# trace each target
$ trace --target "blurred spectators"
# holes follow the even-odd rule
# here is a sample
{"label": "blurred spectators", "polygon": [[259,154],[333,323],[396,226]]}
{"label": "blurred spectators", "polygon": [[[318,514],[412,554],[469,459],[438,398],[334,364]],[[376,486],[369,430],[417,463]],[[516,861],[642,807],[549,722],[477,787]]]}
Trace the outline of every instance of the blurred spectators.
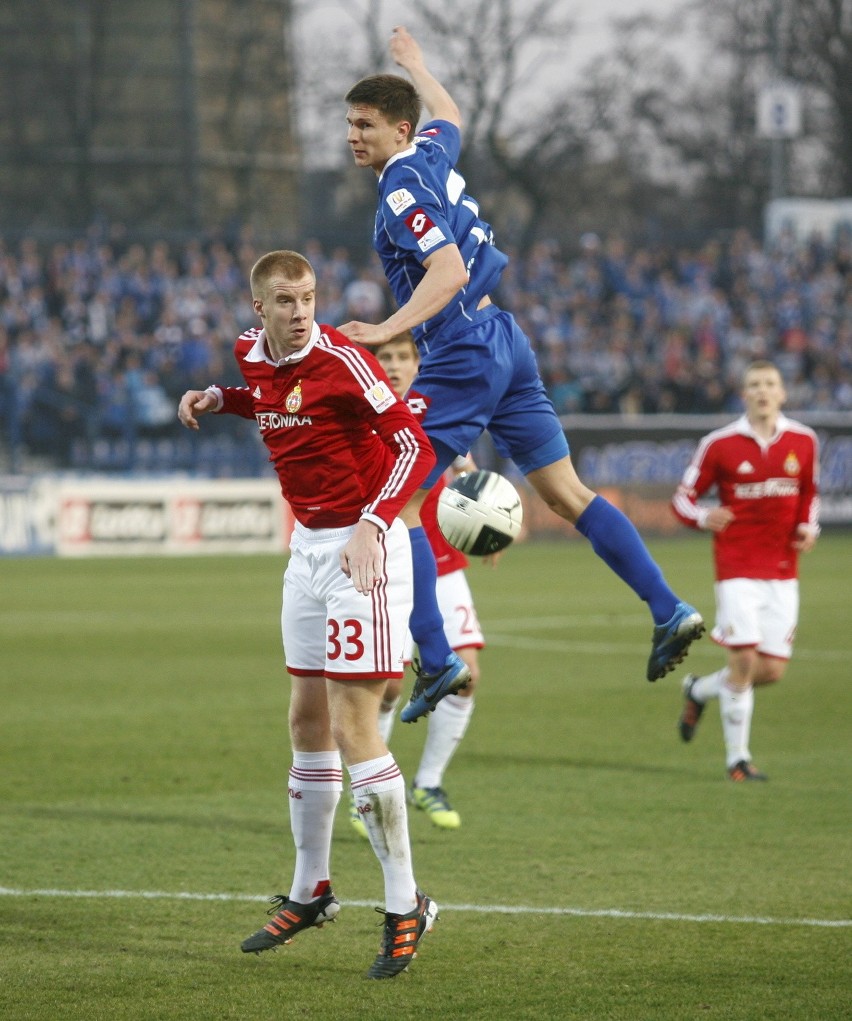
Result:
{"label": "blurred spectators", "polygon": [[[743,230],[724,243],[711,242],[697,250],[630,246],[623,238],[584,234],[570,253],[551,240],[537,243],[525,258],[513,252],[496,300],[512,309],[534,345],[543,377],[559,413],[729,413],[739,411],[739,382],[744,366],[754,358],[772,357],[788,382],[789,410],[852,410],[852,236],[795,246],[786,239],[769,251]],[[143,441],[181,443],[174,409],[184,389],[214,381],[239,382],[231,351],[236,335],[256,323],[247,284],[249,268],[261,253],[248,232],[229,245],[219,239],[139,244],[119,226],[93,229],[73,241],[42,245],[32,238],[0,243],[0,454],[17,451],[57,467],[129,468],[138,465],[134,445]],[[307,239],[302,247],[318,272],[318,319],[337,325],[350,319],[379,322],[393,307],[380,267],[371,254],[360,261],[344,247],[327,251],[317,240]],[[250,423],[230,420],[226,428],[237,444],[254,442]],[[148,468],[193,467],[167,463],[174,451],[163,445]]]}

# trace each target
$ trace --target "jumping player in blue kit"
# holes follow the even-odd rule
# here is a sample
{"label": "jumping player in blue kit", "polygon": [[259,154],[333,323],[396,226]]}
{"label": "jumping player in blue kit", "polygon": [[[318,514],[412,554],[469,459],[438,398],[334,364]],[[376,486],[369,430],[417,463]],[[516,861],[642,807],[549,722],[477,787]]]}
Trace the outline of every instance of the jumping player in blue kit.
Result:
{"label": "jumping player in blue kit", "polygon": [[[461,148],[460,113],[451,96],[427,69],[419,44],[403,27],[397,27],[390,41],[391,56],[412,78],[380,73],[361,80],[347,92],[348,140],[356,165],[371,168],[379,178],[374,244],[399,308],[381,324],[350,322],[339,328],[352,340],[372,347],[411,329],[422,358],[412,389],[427,407],[422,423],[438,458],[435,467],[401,515],[409,528],[414,559],[415,594],[410,628],[422,660],[410,702],[400,716],[409,723],[432,710],[440,699],[467,684],[466,667],[447,644],[435,595],[435,561],[419,520],[419,509],[429,489],[458,455],[467,453],[486,428],[499,454],[512,460],[551,509],[576,527],[591,543],[596,554],[648,604],[655,624],[646,675],[651,682],[671,671],[705,629],[700,613],[671,590],[632,523],[619,510],[585,486],[576,474],[562,427],[543,386],[531,346],[511,315],[490,301],[507,261],[455,167]],[[414,134],[424,105],[432,117]]]}

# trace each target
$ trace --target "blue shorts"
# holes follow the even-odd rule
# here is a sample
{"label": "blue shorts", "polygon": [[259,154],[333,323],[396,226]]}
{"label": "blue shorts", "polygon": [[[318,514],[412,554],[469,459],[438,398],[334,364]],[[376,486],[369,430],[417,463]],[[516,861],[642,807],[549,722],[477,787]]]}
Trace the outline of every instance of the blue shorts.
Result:
{"label": "blue shorts", "polygon": [[509,313],[492,305],[475,313],[473,319],[449,334],[428,340],[428,351],[421,351],[421,363],[413,388],[430,401],[422,424],[435,450],[439,461],[423,485],[431,486],[456,455],[468,453],[479,436],[487,429],[500,456],[511,458],[524,475],[568,456],[569,448],[557,415],[543,385],[529,341]]}

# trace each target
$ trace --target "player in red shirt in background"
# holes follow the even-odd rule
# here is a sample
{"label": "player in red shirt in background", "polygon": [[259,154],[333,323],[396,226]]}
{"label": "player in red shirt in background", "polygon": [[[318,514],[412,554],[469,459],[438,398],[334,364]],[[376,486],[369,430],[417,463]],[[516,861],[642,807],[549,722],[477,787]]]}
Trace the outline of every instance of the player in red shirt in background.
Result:
{"label": "player in red shirt in background", "polygon": [[[719,698],[728,773],[733,781],[760,781],[768,778],[752,764],[749,746],[755,686],[777,682],[783,675],[792,652],[799,607],[798,553],[811,551],[819,534],[819,449],[814,431],[780,413],[787,394],[779,371],[770,361],[756,361],[747,368],[743,380],[744,416],[702,438],[671,503],[678,518],[689,527],[713,531],[717,613],[712,639],[728,649],[728,665],[707,676],[686,675],[683,684],[685,702],[679,723],[681,738],[690,742],[707,701]],[[719,506],[701,506],[697,501],[715,485],[718,492]]]}
{"label": "player in red shirt in background", "polygon": [[179,419],[187,428],[198,429],[198,416],[211,412],[231,413],[255,420],[296,520],[289,561],[285,572],[281,624],[291,688],[289,724],[293,758],[289,776],[290,822],[297,854],[290,894],[273,897],[272,921],[242,942],[243,952],[259,952],[286,943],[303,930],[334,919],[340,909],[330,884],[330,852],[334,815],[342,790],[342,762],[347,768],[360,813],[384,875],[386,910],[381,950],[367,973],[369,978],[391,978],[408,967],[421,936],[431,928],[438,906],[417,888],[412,868],[404,777],[377,729],[378,710],[387,679],[403,676],[403,653],[413,595],[412,557],[408,532],[398,514],[434,464],[434,455],[423,431],[406,404],[397,397],[373,355],[355,346],[333,328],[315,324],[316,278],[310,263],[296,252],[276,251],[261,257],[251,271],[252,304],[263,325],[239,336],[234,353],[247,386],[188,390],[179,403]]}
{"label": "player in red shirt in background", "polygon": [[[428,729],[421,759],[408,793],[409,802],[425,812],[434,825],[443,829],[455,829],[461,826],[460,815],[451,805],[443,785],[444,773],[467,729],[474,709],[474,694],[480,675],[478,652],[485,644],[465,573],[468,559],[445,540],[437,524],[437,504],[440,493],[447,483],[444,476],[431,490],[421,509],[421,522],[436,558],[438,578],[436,592],[450,648],[459,655],[470,670],[470,680],[465,688],[442,699],[428,717]],[[419,366],[419,355],[411,333],[404,333],[378,348],[375,353],[397,395],[404,397],[415,416],[425,416],[428,404],[421,394],[410,390]],[[388,680],[379,716],[379,726],[386,743],[390,738],[401,690],[401,678]],[[447,474],[452,477],[477,468],[472,458],[458,457]],[[362,821],[356,810],[351,816],[353,827],[363,836],[367,835]],[[409,635],[405,662],[411,662],[413,644]]]}

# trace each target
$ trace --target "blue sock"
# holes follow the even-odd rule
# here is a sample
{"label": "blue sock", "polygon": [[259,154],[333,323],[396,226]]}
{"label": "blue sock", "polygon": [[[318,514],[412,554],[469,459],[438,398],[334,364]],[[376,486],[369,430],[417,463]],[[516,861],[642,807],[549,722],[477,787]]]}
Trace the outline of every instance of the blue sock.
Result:
{"label": "blue sock", "polygon": [[622,512],[598,494],[576,521],[576,529],[590,541],[596,554],[649,605],[655,624],[665,624],[673,615],[678,598],[667,584],[659,567],[652,558],[634,525]]}
{"label": "blue sock", "polygon": [[423,528],[418,527],[409,530],[412,551],[414,584],[414,600],[409,625],[414,641],[417,645],[422,668],[428,673],[433,674],[442,670],[451,650],[443,629],[443,619],[438,606],[436,595],[437,568],[434,555]]}

